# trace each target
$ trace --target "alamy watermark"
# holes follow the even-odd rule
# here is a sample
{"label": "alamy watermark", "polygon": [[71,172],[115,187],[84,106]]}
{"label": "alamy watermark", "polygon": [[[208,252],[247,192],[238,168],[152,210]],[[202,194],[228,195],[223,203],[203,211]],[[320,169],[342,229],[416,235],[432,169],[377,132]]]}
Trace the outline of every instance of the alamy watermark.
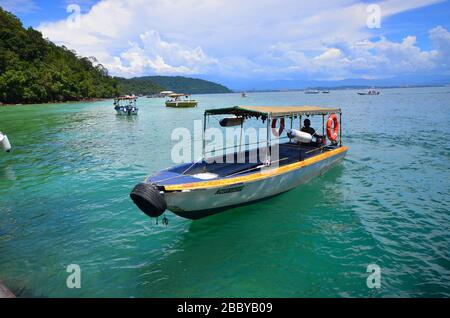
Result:
{"label": "alamy watermark", "polygon": [[367,273],[370,273],[367,278],[366,283],[368,288],[372,289],[374,288],[379,289],[381,286],[381,267],[375,264],[371,264],[367,266]]}
{"label": "alamy watermark", "polygon": [[366,13],[368,13],[369,14],[366,20],[366,26],[370,29],[381,28],[381,19],[382,13],[380,5],[376,4],[371,4],[366,7]]}
{"label": "alamy watermark", "polygon": [[194,162],[204,159],[208,163],[266,163],[271,162],[272,166],[277,165],[279,161],[279,144],[274,142],[268,147],[268,137],[270,133],[274,136],[271,141],[276,141],[279,137],[276,129],[258,128],[250,127],[246,128],[236,127],[228,127],[224,129],[214,128],[208,128],[203,132],[201,120],[194,120],[194,127],[192,134],[189,129],[183,127],[179,127],[172,130],[171,137],[172,142],[175,142],[171,150],[171,158],[174,164]]}
{"label": "alamy watermark", "polygon": [[77,264],[71,264],[67,266],[66,271],[69,274],[66,280],[66,284],[67,288],[72,289],[76,288],[77,289],[81,288],[81,269],[79,265]]}
{"label": "alamy watermark", "polygon": [[66,8],[66,12],[71,14],[67,17],[66,21],[66,25],[71,29],[76,29],[81,27],[81,7],[77,4],[69,4]]}

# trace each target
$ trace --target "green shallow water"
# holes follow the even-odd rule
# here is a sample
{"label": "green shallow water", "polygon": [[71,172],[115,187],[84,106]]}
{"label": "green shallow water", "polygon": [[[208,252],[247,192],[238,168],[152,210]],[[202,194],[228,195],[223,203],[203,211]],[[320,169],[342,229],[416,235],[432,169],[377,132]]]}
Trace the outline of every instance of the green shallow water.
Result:
{"label": "green shallow water", "polygon": [[[385,89],[380,96],[358,96],[354,90],[333,91],[329,94],[307,95],[298,92],[280,93],[252,93],[244,100],[237,94],[195,96],[199,101],[198,109],[171,109],[163,107],[163,100],[139,98],[140,114],[135,118],[120,118],[114,114],[111,101],[5,107],[0,108],[0,129],[7,133],[15,149],[11,154],[0,153],[0,279],[20,296],[45,297],[90,297],[94,296],[135,297],[185,296],[200,297],[222,296],[317,297],[450,296],[450,144],[450,88]],[[173,143],[170,138],[172,128],[182,126],[191,128],[194,119],[200,119],[205,108],[243,104],[293,104],[338,105],[342,106],[344,142],[350,149],[343,163],[305,185],[271,199],[196,221],[189,221],[168,213],[169,227],[157,225],[134,207],[128,195],[133,186],[147,175],[171,165],[170,152]],[[79,263],[82,271],[82,289],[67,289],[66,284],[66,265]],[[381,266],[381,289],[368,289],[366,268],[370,263]]]}

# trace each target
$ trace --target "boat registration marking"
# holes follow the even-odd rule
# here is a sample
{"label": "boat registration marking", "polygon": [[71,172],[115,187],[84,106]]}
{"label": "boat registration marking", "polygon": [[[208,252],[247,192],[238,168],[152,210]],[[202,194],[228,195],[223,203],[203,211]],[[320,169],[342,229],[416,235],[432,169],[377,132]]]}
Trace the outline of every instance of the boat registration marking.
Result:
{"label": "boat registration marking", "polygon": [[226,194],[236,192],[241,192],[244,187],[242,184],[241,186],[226,188],[221,189],[217,190],[215,194]]}

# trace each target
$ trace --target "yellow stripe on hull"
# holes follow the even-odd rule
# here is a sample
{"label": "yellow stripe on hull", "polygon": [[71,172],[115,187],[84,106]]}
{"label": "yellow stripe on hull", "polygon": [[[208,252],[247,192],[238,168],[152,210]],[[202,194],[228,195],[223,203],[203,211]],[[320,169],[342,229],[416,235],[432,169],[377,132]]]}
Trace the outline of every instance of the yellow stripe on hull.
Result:
{"label": "yellow stripe on hull", "polygon": [[303,167],[308,166],[326,159],[337,155],[347,151],[349,147],[343,146],[337,149],[328,151],[316,156],[294,163],[276,168],[272,170],[268,170],[264,172],[260,172],[245,176],[215,180],[200,182],[180,184],[170,185],[165,185],[164,188],[168,191],[174,191],[198,189],[203,189],[227,186],[239,183],[244,183],[259,180],[278,175],[298,169]]}

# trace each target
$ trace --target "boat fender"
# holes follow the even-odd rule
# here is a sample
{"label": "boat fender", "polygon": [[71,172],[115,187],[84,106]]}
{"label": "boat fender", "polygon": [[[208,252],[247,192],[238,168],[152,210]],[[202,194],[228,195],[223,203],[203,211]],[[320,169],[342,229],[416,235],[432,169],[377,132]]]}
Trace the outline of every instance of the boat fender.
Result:
{"label": "boat fender", "polygon": [[337,117],[335,114],[331,114],[328,119],[326,124],[327,134],[328,139],[333,142],[337,140],[338,136],[339,128],[339,122]]}
{"label": "boat fender", "polygon": [[308,133],[293,129],[288,129],[287,134],[287,136],[295,141],[303,143],[311,143],[312,139],[312,135]]}
{"label": "boat fender", "polygon": [[134,188],[130,194],[130,196],[134,203],[146,214],[151,217],[160,217],[167,208],[167,204],[157,187],[153,184],[149,183],[138,183]]}
{"label": "boat fender", "polygon": [[228,127],[241,125],[243,123],[244,119],[243,117],[233,117],[229,118],[224,118],[219,121],[220,126],[223,127]]}
{"label": "boat fender", "polygon": [[0,145],[2,150],[8,152],[12,151],[11,150],[11,145],[9,141],[7,136],[0,132]]}
{"label": "boat fender", "polygon": [[281,136],[282,133],[284,129],[285,125],[285,123],[284,118],[281,118],[280,123],[280,127],[277,131],[276,128],[277,118],[274,118],[272,121],[272,126],[271,124],[272,130],[273,135],[277,137]]}

